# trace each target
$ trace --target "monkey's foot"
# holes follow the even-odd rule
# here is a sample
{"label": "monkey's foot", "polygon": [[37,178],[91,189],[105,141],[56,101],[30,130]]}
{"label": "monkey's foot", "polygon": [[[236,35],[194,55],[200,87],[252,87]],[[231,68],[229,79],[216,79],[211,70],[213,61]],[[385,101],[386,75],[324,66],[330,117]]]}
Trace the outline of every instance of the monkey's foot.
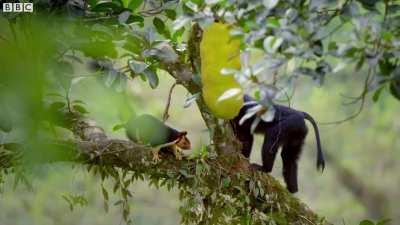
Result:
{"label": "monkey's foot", "polygon": [[249,168],[251,169],[249,170],[258,171],[263,171],[263,167],[260,165],[253,163],[251,164],[250,164]]}
{"label": "monkey's foot", "polygon": [[176,160],[182,160],[183,154],[181,149],[175,146],[173,148],[173,153],[175,156]]}
{"label": "monkey's foot", "polygon": [[161,161],[159,154],[160,149],[155,149],[153,150],[152,151],[153,157],[152,159],[154,163],[157,163]]}

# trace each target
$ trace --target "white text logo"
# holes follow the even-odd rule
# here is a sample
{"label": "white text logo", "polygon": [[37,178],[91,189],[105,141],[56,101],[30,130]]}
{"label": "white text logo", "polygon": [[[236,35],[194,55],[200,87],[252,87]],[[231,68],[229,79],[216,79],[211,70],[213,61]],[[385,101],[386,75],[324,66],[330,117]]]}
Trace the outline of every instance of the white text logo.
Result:
{"label": "white text logo", "polygon": [[33,3],[3,3],[3,12],[33,12]]}

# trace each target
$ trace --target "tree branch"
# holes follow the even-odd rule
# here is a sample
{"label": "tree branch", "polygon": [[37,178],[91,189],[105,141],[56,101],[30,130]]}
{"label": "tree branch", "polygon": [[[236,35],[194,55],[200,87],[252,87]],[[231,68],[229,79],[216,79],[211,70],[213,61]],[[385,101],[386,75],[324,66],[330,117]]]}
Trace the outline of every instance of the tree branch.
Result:
{"label": "tree branch", "polygon": [[[109,139],[101,128],[92,120],[77,117],[73,121],[72,129],[78,140],[74,141],[61,141],[51,143],[59,151],[65,151],[64,158],[47,158],[45,163],[68,160],[91,165],[105,165],[122,168],[136,173],[147,174],[151,174],[161,179],[165,178],[168,179],[168,174],[180,174],[183,168],[193,168],[187,172],[194,175],[181,176],[181,174],[176,181],[179,187],[185,189],[184,187],[193,184],[193,179],[196,179],[196,166],[202,161],[208,164],[214,172],[206,175],[212,180],[218,182],[223,178],[229,178],[231,182],[241,184],[241,186],[229,186],[218,191],[235,198],[239,188],[247,193],[252,192],[251,184],[257,184],[265,190],[265,194],[260,195],[256,198],[249,195],[250,203],[254,209],[263,212],[278,213],[282,214],[290,224],[327,224],[307,207],[289,193],[274,179],[270,176],[263,173],[250,171],[247,166],[249,161],[241,157],[239,161],[242,165],[236,164],[233,166],[226,164],[222,164],[220,160],[207,158],[207,159],[176,160],[172,154],[165,153],[161,153],[161,162],[154,164],[152,160],[151,147],[137,144],[127,140]],[[18,160],[22,156],[17,144],[4,144],[0,146],[0,168],[11,167],[15,165],[13,161]],[[237,176],[239,172],[242,176]]]}

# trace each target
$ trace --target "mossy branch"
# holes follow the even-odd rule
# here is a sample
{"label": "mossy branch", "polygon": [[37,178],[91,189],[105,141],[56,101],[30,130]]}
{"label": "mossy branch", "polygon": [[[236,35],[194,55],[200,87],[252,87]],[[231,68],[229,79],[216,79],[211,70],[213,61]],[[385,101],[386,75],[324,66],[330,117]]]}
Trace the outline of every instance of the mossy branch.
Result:
{"label": "mossy branch", "polygon": [[[269,219],[284,218],[285,224],[328,224],[319,217],[293,196],[272,177],[264,173],[249,171],[248,166],[248,161],[240,156],[234,165],[224,164],[217,158],[199,158],[176,160],[173,154],[161,153],[161,162],[155,164],[152,160],[151,147],[138,144],[127,140],[109,139],[102,128],[92,120],[77,117],[73,121],[72,130],[76,136],[76,141],[65,141],[49,142],[49,145],[53,145],[55,150],[64,153],[54,154],[53,158],[48,157],[40,163],[45,163],[61,161],[68,161],[99,166],[111,166],[145,176],[162,183],[169,179],[180,189],[184,196],[194,194],[189,190],[198,190],[204,198],[201,204],[205,210],[210,207],[215,208],[228,207],[225,202],[221,207],[218,201],[213,201],[212,193],[239,200],[231,203],[234,207],[242,197],[247,199],[244,204],[248,207],[238,207],[235,215],[239,217],[244,213],[252,213],[256,214],[261,212],[267,215],[274,215]],[[11,167],[23,157],[23,153],[19,149],[18,144],[5,144],[0,146],[0,167]],[[199,166],[206,168],[205,172],[199,172]],[[222,186],[221,181],[230,181],[223,184]],[[211,219],[202,218],[206,221]],[[10,163],[12,159],[15,163]]]}

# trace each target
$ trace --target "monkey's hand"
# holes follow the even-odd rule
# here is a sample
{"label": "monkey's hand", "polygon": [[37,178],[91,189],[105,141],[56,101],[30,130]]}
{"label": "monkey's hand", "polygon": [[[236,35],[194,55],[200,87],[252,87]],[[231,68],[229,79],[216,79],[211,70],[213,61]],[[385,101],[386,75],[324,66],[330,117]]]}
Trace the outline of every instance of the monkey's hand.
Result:
{"label": "monkey's hand", "polygon": [[161,148],[156,148],[152,150],[153,157],[152,159],[155,164],[161,161],[159,154],[159,152]]}
{"label": "monkey's hand", "polygon": [[181,149],[175,145],[172,146],[173,154],[174,154],[176,159],[178,160],[182,160],[183,152],[182,154],[182,149]]}
{"label": "monkey's hand", "polygon": [[[152,151],[153,155],[153,162],[155,163],[159,163],[157,162],[161,161],[159,154],[159,151],[163,148],[171,147],[175,147],[176,142],[180,140],[179,139],[177,140],[163,144],[159,145],[154,147]],[[175,153],[175,149],[174,152],[174,154],[176,157]]]}
{"label": "monkey's hand", "polygon": [[256,171],[263,171],[263,167],[260,165],[253,163],[251,164],[250,164],[249,168],[251,169],[249,170]]}

